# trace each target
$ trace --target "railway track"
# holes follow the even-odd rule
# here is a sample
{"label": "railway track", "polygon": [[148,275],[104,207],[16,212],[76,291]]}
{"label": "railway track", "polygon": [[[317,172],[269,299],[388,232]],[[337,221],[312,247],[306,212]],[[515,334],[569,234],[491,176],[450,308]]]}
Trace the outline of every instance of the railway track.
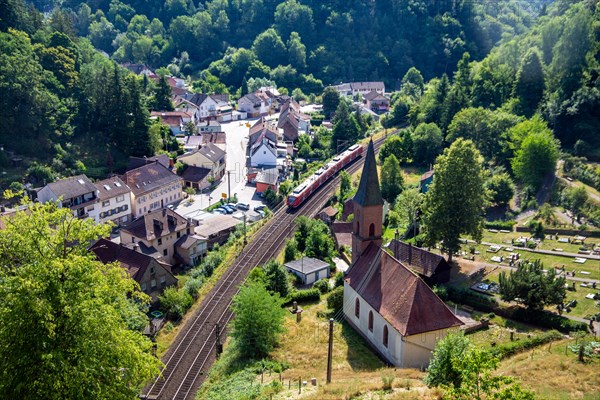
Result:
{"label": "railway track", "polygon": [[[294,220],[301,215],[312,217],[323,207],[339,183],[340,178],[336,175],[323,185],[307,199],[299,209],[289,210],[283,204],[275,209],[272,217],[240,252],[233,263],[224,273],[202,302],[200,307],[179,333],[174,342],[162,359],[165,365],[159,376],[143,389],[141,399],[187,400],[193,399],[196,391],[204,380],[209,369],[216,357],[216,339],[225,335],[227,325],[233,316],[230,307],[232,300],[252,268],[265,263],[279,253],[284,246],[287,239],[294,232]],[[361,157],[345,168],[350,174],[358,171],[364,163],[364,158]],[[373,142],[376,152],[386,138],[383,137]]]}

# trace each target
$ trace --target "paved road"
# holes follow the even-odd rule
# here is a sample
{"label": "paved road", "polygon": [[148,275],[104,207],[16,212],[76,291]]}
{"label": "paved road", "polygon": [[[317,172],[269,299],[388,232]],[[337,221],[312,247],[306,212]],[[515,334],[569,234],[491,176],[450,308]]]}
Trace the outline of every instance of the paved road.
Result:
{"label": "paved road", "polygon": [[[232,196],[237,193],[238,202],[250,203],[251,210],[258,205],[263,204],[262,199],[255,192],[255,186],[247,183],[245,161],[246,163],[246,148],[248,140],[249,130],[245,123],[253,124],[258,118],[246,120],[229,122],[221,124],[222,129],[226,134],[226,162],[228,174],[226,173],[214,190],[193,196],[194,202],[183,201],[175,206],[175,211],[183,215],[196,215],[202,210],[221,199],[223,193],[229,195],[229,189]],[[279,114],[275,114],[270,118],[277,118]]]}

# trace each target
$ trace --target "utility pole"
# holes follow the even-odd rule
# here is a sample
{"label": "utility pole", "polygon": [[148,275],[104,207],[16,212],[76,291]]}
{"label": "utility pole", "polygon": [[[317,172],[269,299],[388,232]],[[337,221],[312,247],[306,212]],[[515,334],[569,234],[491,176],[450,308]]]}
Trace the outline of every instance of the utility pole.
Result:
{"label": "utility pole", "polygon": [[231,199],[230,184],[230,172],[232,171],[227,171],[228,190],[228,199]]}
{"label": "utility pole", "polygon": [[219,357],[222,352],[222,346],[220,342],[220,327],[219,323],[216,323],[215,327],[216,341],[216,355],[218,359]]}
{"label": "utility pole", "polygon": [[246,219],[247,215],[245,211],[243,214],[243,217],[244,228],[243,235],[244,233],[243,243],[244,247],[247,243],[246,232]]}
{"label": "utility pole", "polygon": [[333,339],[333,325],[334,319],[330,317],[329,324],[329,336],[328,351],[327,372],[327,377],[326,382],[327,384],[331,383],[332,365],[332,361]]}

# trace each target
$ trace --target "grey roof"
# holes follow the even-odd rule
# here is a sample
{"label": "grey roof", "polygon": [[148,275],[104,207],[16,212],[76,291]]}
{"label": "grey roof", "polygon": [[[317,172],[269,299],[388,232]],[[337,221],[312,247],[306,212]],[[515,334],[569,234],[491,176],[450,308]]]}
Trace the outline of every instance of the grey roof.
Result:
{"label": "grey roof", "polygon": [[182,98],[188,101],[197,106],[198,106],[203,103],[208,96],[207,94],[195,93],[191,93],[189,94],[185,94],[181,95]]}
{"label": "grey roof", "polygon": [[286,267],[293,270],[304,274],[308,274],[328,268],[329,264],[321,260],[309,257],[302,257],[301,259],[289,262],[283,265]]}
{"label": "grey roof", "polygon": [[131,190],[118,176],[114,176],[116,177],[109,178],[102,181],[95,182],[94,184],[97,190],[99,200],[104,200],[129,193]]}
{"label": "grey roof", "polygon": [[225,152],[215,145],[211,143],[207,143],[205,146],[198,150],[197,151],[213,162],[217,162],[222,159],[225,155]]}
{"label": "grey roof", "polygon": [[275,185],[277,183],[279,174],[277,168],[273,168],[269,169],[266,169],[259,172],[254,182],[267,184],[271,185]]}
{"label": "grey roof", "polygon": [[380,90],[384,90],[385,86],[383,82],[379,81],[374,81],[376,82],[351,82],[350,85],[351,89],[354,90],[368,89],[375,90],[379,89]]}
{"label": "grey roof", "polygon": [[367,151],[366,158],[357,192],[354,197],[354,202],[362,206],[366,206],[383,205],[383,200],[381,194],[378,178],[373,144],[372,139],[369,143]]}
{"label": "grey roof", "polygon": [[87,176],[83,174],[63,179],[47,184],[47,187],[58,197],[62,196],[65,200],[80,196],[92,192],[96,193],[96,186],[91,182]]}
{"label": "grey roof", "polygon": [[167,168],[158,162],[155,162],[126,172],[122,178],[131,189],[133,193],[137,196],[144,193],[149,192],[168,184],[174,183],[180,180],[178,176],[172,172]]}
{"label": "grey roof", "polygon": [[244,98],[252,103],[260,103],[262,100],[257,96],[253,93],[250,93],[244,96],[240,100],[244,99]]}
{"label": "grey roof", "polygon": [[192,166],[187,166],[187,167],[182,174],[181,177],[184,181],[189,182],[194,182],[196,183],[200,182],[210,174],[211,169],[207,168]]}
{"label": "grey roof", "polygon": [[130,156],[129,158],[128,165],[126,169],[128,171],[145,165],[155,163],[153,162],[158,162],[167,168],[170,166],[170,161],[169,156],[165,154],[149,157],[138,157]]}

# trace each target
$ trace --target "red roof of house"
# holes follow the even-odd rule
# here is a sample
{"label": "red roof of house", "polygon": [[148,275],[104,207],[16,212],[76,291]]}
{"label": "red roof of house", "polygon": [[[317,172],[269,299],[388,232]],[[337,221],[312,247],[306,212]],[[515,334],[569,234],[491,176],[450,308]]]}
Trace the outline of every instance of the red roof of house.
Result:
{"label": "red roof of house", "polygon": [[459,326],[463,324],[421,278],[411,271],[400,262],[375,244],[371,243],[349,271],[346,277],[346,281],[358,294],[399,332],[404,336],[408,336],[433,331]]}

